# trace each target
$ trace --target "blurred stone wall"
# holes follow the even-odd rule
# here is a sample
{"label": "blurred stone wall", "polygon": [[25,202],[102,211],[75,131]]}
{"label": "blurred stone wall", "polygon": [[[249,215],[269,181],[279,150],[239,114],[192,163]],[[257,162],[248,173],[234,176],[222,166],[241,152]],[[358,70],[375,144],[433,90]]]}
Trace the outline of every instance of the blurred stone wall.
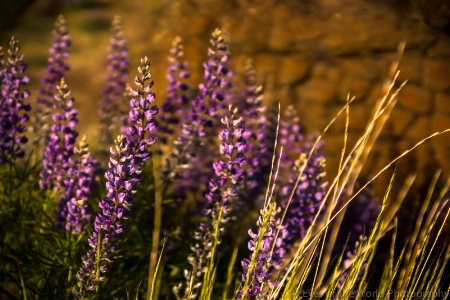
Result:
{"label": "blurred stone wall", "polygon": [[[90,134],[95,131],[96,104],[104,84],[109,24],[115,14],[122,15],[132,57],[133,71],[142,55],[148,55],[154,66],[153,71],[157,87],[162,91],[168,50],[172,39],[178,34],[183,38],[188,59],[197,80],[201,74],[202,62],[205,58],[210,34],[215,27],[226,29],[237,71],[242,69],[244,59],[249,57],[254,60],[260,79],[267,87],[269,101],[281,101],[283,108],[292,103],[298,108],[305,127],[310,132],[322,129],[344,104],[348,93],[357,98],[350,111],[350,142],[362,133],[376,101],[382,94],[382,86],[388,75],[391,63],[395,61],[398,45],[403,41],[407,44],[400,65],[400,73],[397,86],[404,80],[409,80],[400,93],[398,104],[380,137],[378,144],[365,172],[369,174],[375,172],[390,160],[426,136],[450,127],[450,8],[447,0],[387,0],[379,1],[357,0],[219,0],[141,1],[137,0],[117,1],[80,1],[65,5],[61,0],[61,12],[65,14],[72,33],[73,45],[72,69],[69,79],[81,110],[80,114],[82,129]],[[37,45],[29,56],[30,62],[43,67],[50,38],[48,33],[56,16],[44,14],[48,9],[43,0],[22,16],[22,27],[15,28],[28,42],[28,53],[31,45]],[[450,135],[446,134],[422,145],[402,162],[400,168],[404,173],[417,169],[427,176],[438,166],[450,171]],[[344,118],[340,118],[326,136],[330,170],[337,164],[343,142]],[[42,70],[32,76],[39,78]]]}

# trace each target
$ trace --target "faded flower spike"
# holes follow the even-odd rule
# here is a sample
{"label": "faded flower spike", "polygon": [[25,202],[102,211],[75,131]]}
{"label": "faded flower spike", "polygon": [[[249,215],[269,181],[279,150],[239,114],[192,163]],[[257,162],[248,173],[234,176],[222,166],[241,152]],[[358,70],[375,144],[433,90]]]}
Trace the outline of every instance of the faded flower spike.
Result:
{"label": "faded flower spike", "polygon": [[288,234],[286,229],[282,226],[279,218],[275,217],[281,210],[277,208],[275,203],[271,203],[261,210],[257,223],[258,231],[254,232],[250,229],[248,233],[251,239],[248,243],[248,249],[253,253],[250,259],[244,258],[241,263],[243,269],[242,280],[244,284],[242,289],[238,293],[238,299],[253,299],[257,296],[257,299],[266,299],[267,295],[263,294],[263,289],[264,284],[272,284],[269,280],[272,271],[280,267],[281,260],[285,255],[286,252],[282,245],[284,239]]}
{"label": "faded flower spike", "polygon": [[77,275],[78,285],[73,289],[73,293],[82,295],[99,287],[99,282],[104,280],[104,275],[109,269],[118,248],[117,240],[119,236],[125,229],[124,221],[130,216],[130,210],[133,203],[137,184],[141,179],[141,168],[150,157],[150,151],[149,147],[155,143],[155,116],[158,112],[158,108],[154,105],[155,95],[151,89],[153,82],[147,83],[151,78],[149,69],[150,63],[146,57],[141,60],[142,66],[137,69],[142,76],[136,76],[135,81],[138,88],[129,90],[134,97],[130,100],[129,125],[127,136],[119,135],[115,141],[115,147],[110,149],[111,155],[108,165],[108,169],[105,174],[107,194],[99,204],[99,212],[94,223],[94,231],[89,239],[90,250],[82,258],[83,264]]}
{"label": "faded flower spike", "polygon": [[25,125],[29,118],[28,114],[24,112],[31,110],[31,106],[26,101],[30,95],[29,91],[23,89],[23,86],[28,85],[30,80],[24,73],[27,65],[23,63],[23,55],[18,54],[20,49],[18,41],[13,36],[10,41],[10,46],[8,50],[8,58],[5,64],[3,60],[3,52],[0,56],[0,87],[1,91],[0,98],[0,164],[13,161],[17,158],[24,157],[25,153],[23,149],[24,145],[28,140],[25,134],[27,129]]}
{"label": "faded flower spike", "polygon": [[36,112],[33,124],[36,137],[33,143],[45,146],[49,141],[49,135],[51,131],[49,124],[55,103],[54,98],[57,91],[57,87],[62,78],[66,76],[66,72],[70,69],[66,61],[70,56],[69,49],[71,45],[71,41],[66,22],[63,16],[61,14],[55,23],[54,28],[52,32],[53,38],[51,46],[49,50],[50,55],[47,61],[47,66],[45,69],[45,74],[41,80],[36,103]]}
{"label": "faded flower spike", "polygon": [[114,139],[114,126],[126,113],[124,110],[125,99],[124,95],[128,73],[129,62],[128,57],[127,41],[124,36],[121,19],[119,16],[115,16],[112,23],[111,32],[111,39],[108,51],[107,83],[107,87],[103,92],[103,96],[100,102],[100,122],[101,126],[99,134],[99,142],[102,144],[111,144]]}
{"label": "faded flower spike", "polygon": [[[64,196],[59,205],[67,211],[65,214],[66,219],[59,222],[65,221],[65,230],[75,233],[80,233],[86,228],[90,221],[91,215],[87,204],[94,184],[94,178],[96,171],[98,168],[98,163],[90,154],[88,145],[86,140],[86,136],[83,136],[78,147],[75,147],[74,151],[77,156],[75,163],[68,171],[66,180],[64,178],[65,191]],[[61,213],[58,217],[62,217]]]}
{"label": "faded flower spike", "polygon": [[223,157],[223,160],[218,160],[213,163],[213,167],[215,176],[210,179],[207,192],[204,199],[203,212],[205,217],[211,223],[200,223],[195,234],[196,243],[191,248],[194,253],[188,257],[188,262],[192,266],[192,270],[185,270],[184,275],[186,279],[186,285],[184,289],[182,283],[177,284],[172,290],[178,299],[195,299],[197,296],[197,290],[201,285],[200,278],[205,271],[208,274],[214,264],[215,254],[215,249],[220,242],[220,237],[229,218],[228,216],[237,197],[237,188],[243,179],[244,173],[242,169],[246,163],[246,159],[244,154],[246,150],[246,141],[244,137],[245,130],[243,126],[243,121],[242,117],[237,117],[237,109],[229,105],[229,114],[221,119],[221,122],[225,128],[221,130],[218,137],[221,142],[220,147],[220,153]]}
{"label": "faded flower spike", "polygon": [[170,135],[174,133],[175,131],[173,127],[179,123],[181,112],[184,104],[188,102],[187,92],[190,87],[184,80],[190,76],[190,74],[187,70],[187,62],[181,62],[184,55],[183,50],[182,41],[180,37],[176,37],[172,43],[172,47],[170,51],[170,56],[168,57],[169,65],[167,72],[166,78],[168,82],[168,86],[166,89],[166,97],[164,103],[161,108],[160,121],[160,140],[162,144],[167,144]]}
{"label": "faded flower spike", "polygon": [[[74,107],[74,99],[64,79],[61,79],[60,83],[57,87],[57,94],[55,95],[54,112],[52,117],[53,123],[50,128],[49,141],[44,151],[42,163],[42,169],[40,173],[40,180],[39,184],[42,189],[53,189],[57,190],[61,187],[61,183],[68,170],[74,165],[73,159],[74,147],[78,133],[75,128],[78,121],[78,112]],[[62,219],[66,218],[65,207],[60,211]]]}

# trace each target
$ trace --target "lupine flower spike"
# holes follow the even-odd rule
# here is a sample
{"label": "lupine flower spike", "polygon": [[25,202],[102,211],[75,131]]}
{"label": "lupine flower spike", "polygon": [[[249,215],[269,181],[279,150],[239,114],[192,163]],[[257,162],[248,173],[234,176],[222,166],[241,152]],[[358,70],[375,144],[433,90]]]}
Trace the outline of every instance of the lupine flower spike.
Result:
{"label": "lupine flower spike", "polygon": [[233,203],[236,199],[238,186],[242,182],[244,174],[242,167],[246,164],[246,159],[244,154],[246,150],[246,141],[243,135],[245,131],[242,117],[237,117],[237,109],[229,105],[229,116],[226,116],[220,120],[225,127],[220,133],[218,137],[221,142],[220,149],[220,153],[224,159],[214,162],[213,167],[215,176],[209,180],[208,190],[205,196],[204,213],[205,218],[212,223],[201,223],[195,235],[196,242],[191,248],[194,253],[188,257],[188,262],[192,266],[192,270],[185,270],[184,275],[186,279],[186,285],[184,289],[182,283],[177,285],[172,289],[178,299],[194,299],[198,296],[196,291],[201,285],[200,278],[204,272],[210,271],[214,263],[216,246],[220,243],[220,236],[224,230],[224,225],[228,220],[228,216],[233,207]]}
{"label": "lupine flower spike", "polygon": [[[202,155],[202,145],[212,145],[216,142],[211,138],[216,134],[215,129],[219,127],[213,125],[217,123],[216,117],[219,105],[225,99],[230,97],[229,92],[231,85],[229,78],[232,74],[229,68],[229,52],[221,30],[216,29],[212,35],[211,44],[212,48],[208,49],[208,61],[204,63],[204,82],[199,85],[200,94],[193,101],[188,113],[189,117],[182,125],[182,129],[177,140],[174,143],[174,149],[166,163],[163,173],[163,179],[179,183],[176,189],[179,193],[198,192],[199,185],[206,184],[210,175],[205,169],[213,161],[209,160],[210,155]],[[188,168],[193,165],[197,166],[194,168]]]}
{"label": "lupine flower spike", "polygon": [[54,28],[52,32],[53,38],[49,53],[48,64],[45,70],[45,74],[40,83],[40,87],[38,90],[38,96],[36,102],[35,116],[33,120],[34,131],[36,135],[34,143],[38,145],[46,146],[49,141],[49,135],[51,131],[50,127],[48,124],[53,113],[54,99],[57,90],[56,88],[63,77],[66,77],[66,72],[70,69],[66,61],[70,56],[69,48],[71,45],[71,40],[64,17],[60,15],[55,23]]}
{"label": "lupine flower spike", "polygon": [[126,82],[128,75],[128,69],[129,65],[128,56],[127,42],[124,36],[121,19],[119,16],[115,16],[112,23],[111,32],[111,39],[108,53],[107,82],[107,87],[103,92],[103,96],[100,102],[100,125],[99,140],[100,144],[109,144],[113,143],[114,137],[114,124],[118,123],[119,119],[125,116],[126,112],[124,110],[125,103],[124,98],[124,94],[126,86]]}
{"label": "lupine flower spike", "polygon": [[[78,112],[74,107],[74,99],[71,95],[70,91],[63,77],[57,87],[57,93],[54,99],[54,112],[52,117],[53,123],[50,128],[49,141],[44,151],[42,163],[42,168],[40,174],[40,180],[39,184],[42,189],[51,189],[58,190],[62,188],[61,183],[69,169],[74,166],[73,158],[75,142],[78,135],[76,128]],[[65,204],[61,210],[63,220],[66,216],[65,212]]]}
{"label": "lupine flower spike", "polygon": [[184,55],[183,48],[180,37],[176,37],[173,42],[169,58],[168,56],[169,65],[167,72],[166,78],[168,82],[168,86],[166,90],[166,97],[164,103],[161,107],[160,122],[159,132],[160,134],[160,142],[163,144],[167,144],[170,135],[175,132],[174,125],[178,124],[180,120],[180,111],[182,111],[184,104],[187,104],[188,100],[187,93],[189,86],[184,80],[190,76],[190,74],[187,70],[187,62],[183,62],[181,61]]}
{"label": "lupine flower spike", "polygon": [[260,186],[265,186],[261,183],[267,181],[266,175],[271,165],[270,155],[267,155],[268,149],[265,139],[265,132],[267,124],[267,120],[265,114],[266,109],[263,105],[264,94],[262,85],[257,84],[256,79],[256,73],[252,62],[249,60],[246,67],[244,97],[242,114],[245,119],[245,124],[247,129],[244,135],[248,144],[247,148],[249,161],[249,166],[246,171],[246,186],[244,190],[245,194],[242,196],[246,199],[255,199],[255,194],[258,194]]}
{"label": "lupine flower spike", "polygon": [[94,183],[94,178],[96,171],[98,168],[98,163],[90,154],[88,144],[84,135],[79,143],[79,146],[74,149],[77,156],[76,164],[68,170],[68,177],[64,180],[65,186],[65,192],[64,197],[61,201],[67,208],[65,224],[65,229],[73,233],[80,233],[87,228],[91,217],[88,206],[88,202]]}
{"label": "lupine flower spike", "polygon": [[0,99],[0,164],[13,161],[19,158],[24,157],[25,153],[23,148],[29,139],[24,135],[27,129],[25,125],[29,118],[27,113],[31,108],[30,104],[26,102],[30,95],[29,91],[22,88],[30,82],[29,78],[24,73],[26,69],[26,65],[23,61],[23,56],[19,52],[20,49],[18,40],[12,37],[10,41],[10,46],[8,50],[8,58],[5,64],[1,58],[0,69],[0,86],[1,90]]}
{"label": "lupine flower spike", "polygon": [[252,254],[250,259],[246,258],[242,260],[241,264],[243,268],[243,272],[242,277],[243,287],[238,293],[238,299],[253,299],[257,296],[257,299],[266,299],[266,294],[269,286],[265,289],[263,285],[270,285],[274,284],[269,279],[272,271],[281,267],[281,260],[285,255],[286,251],[283,247],[283,241],[286,237],[288,233],[286,229],[281,224],[280,220],[276,215],[281,211],[273,201],[261,210],[257,223],[258,230],[256,233],[251,230],[248,232],[251,239],[248,243],[248,247]]}
{"label": "lupine flower spike", "polygon": [[78,285],[72,290],[76,294],[82,295],[99,287],[99,282],[103,281],[104,277],[115,257],[118,246],[117,241],[119,236],[125,229],[124,221],[130,216],[130,210],[133,203],[137,184],[141,179],[141,168],[150,157],[150,148],[155,142],[155,116],[158,112],[158,108],[154,105],[155,95],[151,90],[153,82],[147,83],[152,78],[149,69],[150,63],[146,57],[141,60],[142,67],[137,68],[141,76],[136,76],[135,82],[139,89],[131,90],[133,97],[130,102],[131,109],[129,115],[130,124],[127,136],[119,135],[115,141],[115,147],[110,149],[111,155],[105,175],[107,192],[107,196],[99,203],[99,212],[94,223],[94,230],[89,239],[90,250],[82,258],[83,264],[77,275]]}
{"label": "lupine flower spike", "polygon": [[305,236],[306,232],[310,226],[318,211],[325,194],[328,183],[323,180],[325,176],[325,157],[322,149],[324,145],[323,142],[319,142],[316,146],[310,157],[309,157],[313,143],[314,136],[308,137],[306,142],[303,141],[303,134],[297,112],[293,107],[288,107],[284,115],[284,120],[280,122],[280,144],[286,150],[286,154],[282,160],[281,165],[285,167],[282,171],[283,178],[286,178],[280,182],[281,188],[281,201],[280,205],[283,211],[286,211],[283,222],[289,234],[284,240],[284,248],[289,249],[295,241]]}

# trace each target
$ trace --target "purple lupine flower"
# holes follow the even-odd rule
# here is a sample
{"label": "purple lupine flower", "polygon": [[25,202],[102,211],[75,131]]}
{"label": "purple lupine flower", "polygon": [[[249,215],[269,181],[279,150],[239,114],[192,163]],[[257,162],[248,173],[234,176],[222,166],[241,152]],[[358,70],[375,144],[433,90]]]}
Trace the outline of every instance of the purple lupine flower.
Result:
{"label": "purple lupine flower", "polygon": [[254,299],[256,296],[259,299],[265,299],[265,291],[263,290],[264,284],[273,285],[269,278],[273,269],[279,269],[281,265],[281,259],[285,256],[286,251],[283,247],[283,242],[288,234],[287,230],[281,224],[280,219],[276,216],[281,210],[276,208],[276,204],[273,202],[264,207],[260,212],[260,215],[257,221],[258,232],[251,231],[250,229],[248,233],[251,238],[248,243],[248,248],[252,253],[250,259],[244,258],[241,263],[243,270],[242,277],[243,287],[238,293],[238,299]]}
{"label": "purple lupine flower", "polygon": [[[310,156],[308,156],[312,147],[312,143],[308,143],[304,145],[304,151],[295,162],[289,175],[289,180],[282,188],[280,193],[282,198],[281,207],[286,213],[283,223],[289,233],[284,242],[284,246],[287,250],[297,240],[305,236],[315,217],[319,212],[320,207],[327,190],[328,182],[324,181],[325,174],[325,158],[322,151],[323,143],[318,143]],[[297,187],[296,183],[300,174],[301,174]],[[293,196],[290,201],[291,193]]]}
{"label": "purple lupine flower", "polygon": [[223,37],[222,31],[217,29],[212,33],[211,46],[208,50],[208,60],[204,65],[204,83],[199,85],[200,94],[193,100],[188,113],[188,117],[182,125],[178,138],[174,143],[174,149],[166,163],[163,173],[164,180],[169,181],[176,182],[178,186],[174,189],[180,193],[185,194],[189,192],[198,193],[200,185],[200,190],[207,184],[210,177],[208,166],[212,164],[211,155],[204,153],[207,149],[201,145],[212,145],[216,142],[210,137],[216,136],[215,129],[220,127],[215,125],[217,121],[215,116],[217,115],[220,103],[224,104],[225,100],[230,97],[228,91],[232,85],[228,78],[233,74],[229,69],[229,56],[228,49]]}
{"label": "purple lupine flower", "polygon": [[[63,77],[57,87],[57,92],[54,98],[54,112],[52,118],[53,122],[49,136],[49,141],[44,151],[42,163],[42,169],[40,173],[40,185],[41,189],[52,189],[56,190],[63,189],[61,183],[70,169],[75,165],[73,158],[75,142],[78,134],[75,128],[78,121],[78,111],[74,107],[74,99],[71,95],[70,91]],[[65,204],[59,214],[62,219],[66,219],[66,207]]]}
{"label": "purple lupine flower", "polygon": [[[283,222],[289,234],[284,241],[284,247],[287,251],[297,239],[304,237],[313,220],[318,212],[325,194],[328,183],[323,181],[325,174],[325,158],[323,152],[323,141],[319,142],[310,156],[311,149],[314,143],[314,136],[309,136],[307,140],[303,142],[303,131],[296,111],[293,106],[289,106],[283,115],[283,120],[280,120],[279,135],[279,143],[285,150],[280,164],[281,168],[280,172],[281,176],[280,185],[281,189],[280,193],[281,199],[280,206],[286,213]],[[298,175],[302,175],[299,180]],[[290,201],[291,193],[293,196]]]}
{"label": "purple lupine flower", "polygon": [[[74,233],[81,233],[87,226],[90,222],[91,215],[87,204],[94,184],[94,178],[96,171],[98,168],[98,163],[90,154],[87,142],[86,141],[86,136],[83,136],[78,147],[75,147],[75,153],[78,157],[75,165],[69,168],[67,176],[64,180],[65,191],[64,196],[60,203],[60,211],[65,210],[67,211],[65,220],[60,220],[60,223],[65,222],[65,230]],[[59,218],[61,218],[62,214],[59,214]]]}
{"label": "purple lupine flower", "polygon": [[[358,254],[358,249],[362,243],[366,242],[366,236],[361,235],[355,243],[351,244],[350,249],[352,250],[346,251],[344,259],[342,262],[344,269],[345,269],[338,280],[336,288],[342,289],[347,279],[350,274],[352,267],[352,260],[354,260]],[[367,266],[365,261],[359,268],[357,277],[354,282],[353,289],[354,293],[351,293],[356,295],[357,289]],[[350,299],[354,299],[356,297],[351,295]]]}
{"label": "purple lupine flower", "polygon": [[190,74],[187,70],[187,62],[180,62],[184,55],[180,37],[176,37],[172,43],[172,47],[170,51],[170,56],[168,57],[169,65],[167,72],[166,78],[168,82],[168,86],[166,89],[166,98],[161,108],[159,134],[160,132],[160,142],[163,144],[167,144],[169,135],[175,132],[173,126],[180,123],[180,111],[182,110],[182,106],[188,102],[187,92],[190,87],[184,80],[190,76]]}
{"label": "purple lupine flower", "polygon": [[28,140],[25,134],[27,129],[25,125],[29,118],[27,113],[31,108],[30,104],[24,102],[29,98],[30,94],[28,90],[24,90],[23,86],[28,85],[30,80],[24,73],[26,69],[26,65],[23,61],[23,56],[19,52],[20,49],[18,40],[12,37],[10,41],[10,46],[8,50],[8,58],[5,64],[1,58],[0,71],[0,86],[1,90],[0,99],[0,164],[13,161],[17,158],[22,158],[25,154],[23,147]]}
{"label": "purple lupine flower", "polygon": [[[340,236],[339,240],[347,240],[347,249],[342,263],[345,270],[341,276],[338,283],[338,289],[343,285],[351,270],[351,262],[357,254],[358,248],[361,243],[366,240],[365,236],[371,232],[375,225],[378,216],[381,210],[381,204],[376,197],[373,185],[369,185],[357,195],[357,197],[349,204],[345,214],[344,219],[341,225]],[[359,271],[358,278],[355,283],[355,286],[359,285],[366,266],[365,262]],[[341,249],[336,249],[335,253],[341,250],[345,245],[337,244]]]}
{"label": "purple lupine flower", "polygon": [[[77,286],[73,288],[73,293],[82,295],[98,286],[99,282],[104,280],[104,275],[108,270],[118,248],[117,241],[119,236],[125,229],[124,221],[130,216],[130,210],[133,203],[137,184],[141,179],[141,168],[150,157],[150,148],[155,142],[155,116],[158,112],[158,108],[154,105],[155,95],[151,90],[153,82],[146,84],[152,78],[149,69],[150,64],[146,56],[141,61],[142,66],[138,68],[141,77],[136,76],[135,82],[139,89],[130,91],[134,98],[130,102],[131,109],[129,115],[130,124],[127,136],[119,135],[115,141],[115,148],[110,148],[111,156],[108,165],[108,170],[105,174],[107,195],[99,204],[99,212],[94,223],[94,230],[89,239],[90,250],[82,258],[83,264],[76,276],[78,281]],[[101,276],[97,278],[97,270]]]}
{"label": "purple lupine flower", "polygon": [[213,162],[214,177],[210,179],[208,186],[208,190],[204,198],[204,216],[212,222],[199,224],[198,229],[195,234],[196,243],[191,248],[194,253],[188,257],[188,262],[193,267],[191,271],[185,269],[184,274],[186,281],[186,287],[184,288],[182,283],[176,285],[172,290],[178,299],[196,299],[196,290],[201,284],[199,280],[208,265],[209,260],[211,260],[211,251],[214,246],[214,240],[220,242],[220,237],[214,235],[217,227],[220,235],[224,230],[224,225],[228,220],[228,216],[232,208],[232,203],[235,199],[237,195],[237,188],[243,179],[244,173],[242,169],[246,162],[245,154],[246,148],[246,142],[244,135],[243,119],[236,116],[238,110],[229,105],[229,116],[226,116],[220,120],[225,127],[219,134],[218,137],[221,142],[220,147],[220,153],[225,159]]}
{"label": "purple lupine flower", "polygon": [[128,73],[128,69],[129,65],[127,43],[123,32],[121,19],[119,16],[115,16],[112,23],[111,30],[111,39],[108,51],[107,84],[107,88],[103,92],[103,97],[99,103],[100,107],[100,125],[99,140],[100,144],[109,144],[113,142],[114,138],[114,125],[122,118],[126,118],[126,112],[124,109],[125,99],[124,95]]}
{"label": "purple lupine flower", "polygon": [[65,61],[70,57],[69,47],[71,46],[71,40],[64,17],[60,15],[54,25],[54,28],[52,32],[53,38],[51,46],[49,50],[50,55],[47,61],[48,64],[45,70],[45,74],[40,83],[40,87],[38,90],[38,95],[36,102],[35,116],[33,120],[33,124],[36,135],[34,142],[37,145],[41,145],[45,147],[48,143],[51,130],[49,125],[50,119],[53,113],[54,103],[54,98],[57,91],[56,87],[57,87],[63,77],[66,77],[66,72],[70,69],[68,65]]}
{"label": "purple lupine flower", "polygon": [[267,120],[265,114],[266,107],[262,105],[264,97],[263,87],[256,83],[256,73],[252,62],[248,60],[247,64],[245,78],[244,82],[246,87],[244,94],[244,100],[242,106],[242,114],[244,117],[247,130],[244,134],[248,144],[247,149],[247,154],[249,165],[246,171],[246,179],[244,193],[245,199],[254,199],[264,185],[260,183],[267,181],[267,174],[271,164],[271,160],[267,154],[269,149],[265,139],[265,132],[267,124]]}
{"label": "purple lupine flower", "polygon": [[230,68],[230,55],[227,43],[225,42],[223,32],[217,28],[212,34],[211,45],[212,47],[208,49],[208,60],[203,64],[204,70],[204,78],[205,82],[199,85],[200,94],[198,98],[205,106],[206,112],[211,117],[206,120],[211,122],[211,118],[215,117],[221,108],[223,109],[227,106],[222,102],[231,96],[229,92],[232,86],[230,78],[234,75]]}

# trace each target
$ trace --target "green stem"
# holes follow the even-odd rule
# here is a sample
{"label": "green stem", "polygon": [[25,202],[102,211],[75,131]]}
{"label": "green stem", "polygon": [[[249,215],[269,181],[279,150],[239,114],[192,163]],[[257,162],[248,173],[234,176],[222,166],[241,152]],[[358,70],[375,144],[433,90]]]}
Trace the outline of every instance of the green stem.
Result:
{"label": "green stem", "polygon": [[97,244],[96,263],[96,298],[98,299],[99,286],[100,274],[100,259],[101,253],[100,255],[101,245],[101,230],[99,229]]}

